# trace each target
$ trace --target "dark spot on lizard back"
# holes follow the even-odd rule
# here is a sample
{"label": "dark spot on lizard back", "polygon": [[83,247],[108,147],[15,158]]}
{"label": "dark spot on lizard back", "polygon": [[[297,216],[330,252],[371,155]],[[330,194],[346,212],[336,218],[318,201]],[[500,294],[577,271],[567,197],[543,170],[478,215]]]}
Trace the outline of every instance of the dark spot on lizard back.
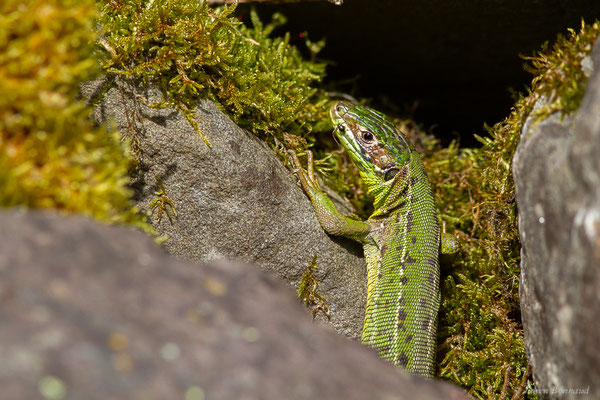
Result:
{"label": "dark spot on lizard back", "polygon": [[410,179],[410,184],[408,185],[413,186],[418,182],[418,179],[419,181],[418,177],[415,176]]}
{"label": "dark spot on lizard back", "polygon": [[425,320],[423,320],[421,328],[424,330],[427,330],[429,327],[431,320],[428,316]]}
{"label": "dark spot on lizard back", "polygon": [[413,215],[412,211],[409,211],[406,215],[406,232],[411,232],[413,225]]}
{"label": "dark spot on lizard back", "polygon": [[406,367],[408,363],[408,357],[404,351],[402,351],[399,355],[397,361],[398,365],[403,366],[401,367]]}
{"label": "dark spot on lizard back", "polygon": [[413,196],[410,198],[410,202],[413,203],[415,203],[419,201],[419,198],[417,196]]}
{"label": "dark spot on lizard back", "polygon": [[417,241],[417,237],[415,236],[414,235],[411,239],[411,244],[413,244],[413,246],[416,242]]}
{"label": "dark spot on lizard back", "polygon": [[401,191],[399,194],[400,197],[405,198],[407,195],[410,188],[411,187],[407,184],[406,184],[402,186]]}
{"label": "dark spot on lizard back", "polygon": [[437,269],[438,263],[436,258],[429,258],[428,261],[427,260],[429,266],[433,269]]}
{"label": "dark spot on lizard back", "polygon": [[410,255],[407,250],[404,257],[406,265],[407,264],[411,264],[415,263],[416,259],[410,256]]}
{"label": "dark spot on lizard back", "polygon": [[405,321],[407,314],[405,310],[404,309],[400,309],[398,313],[398,317],[399,321]]}
{"label": "dark spot on lizard back", "polygon": [[402,277],[401,277],[399,281],[401,282],[399,283],[406,284],[408,281],[408,277],[404,276]]}
{"label": "dark spot on lizard back", "polygon": [[387,244],[384,244],[381,248],[381,254],[383,258],[384,255],[387,250]]}
{"label": "dark spot on lizard back", "polygon": [[404,165],[400,171],[397,173],[399,174],[403,177],[405,177],[408,173],[408,164],[406,165]]}
{"label": "dark spot on lizard back", "polygon": [[435,283],[434,278],[434,277],[433,273],[429,273],[427,279],[428,282],[433,285]]}
{"label": "dark spot on lizard back", "polygon": [[391,348],[392,347],[388,344],[383,346],[380,349],[380,353],[384,354],[388,354]]}
{"label": "dark spot on lizard back", "polygon": [[410,343],[412,341],[413,337],[414,336],[410,334],[406,336],[405,343]]}

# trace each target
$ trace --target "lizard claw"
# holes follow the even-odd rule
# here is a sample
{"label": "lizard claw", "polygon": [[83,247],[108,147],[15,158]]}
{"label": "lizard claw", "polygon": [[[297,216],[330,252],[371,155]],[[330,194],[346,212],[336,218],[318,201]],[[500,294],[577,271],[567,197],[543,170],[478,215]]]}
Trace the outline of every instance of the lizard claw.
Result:
{"label": "lizard claw", "polygon": [[292,172],[296,174],[301,170],[301,166],[299,162],[299,160],[296,153],[292,150],[289,150],[286,152],[289,158],[292,165]]}
{"label": "lizard claw", "polygon": [[314,173],[313,155],[311,151],[306,151],[307,161],[307,171],[304,170],[301,165],[297,155],[294,151],[290,150],[288,152],[294,171],[298,177],[303,188],[305,192],[309,193],[317,191],[321,191],[320,185],[319,185]]}

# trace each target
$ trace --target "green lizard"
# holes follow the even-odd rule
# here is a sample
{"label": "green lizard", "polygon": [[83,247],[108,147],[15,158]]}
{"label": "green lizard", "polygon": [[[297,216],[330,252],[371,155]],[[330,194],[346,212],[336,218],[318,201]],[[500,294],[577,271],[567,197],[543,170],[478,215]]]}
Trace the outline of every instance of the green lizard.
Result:
{"label": "green lizard", "polygon": [[376,349],[381,357],[416,374],[432,377],[435,371],[437,315],[440,301],[438,255],[440,236],[432,190],[419,155],[401,131],[383,114],[360,105],[344,101],[333,103],[330,112],[335,134],[353,161],[374,200],[374,211],[368,220],[362,221],[343,216],[320,188],[314,174],[312,154],[307,152],[308,170],[304,172],[295,153],[289,154],[304,190],[310,199],[320,223],[327,233],[362,241],[367,267],[367,301],[361,342]]}

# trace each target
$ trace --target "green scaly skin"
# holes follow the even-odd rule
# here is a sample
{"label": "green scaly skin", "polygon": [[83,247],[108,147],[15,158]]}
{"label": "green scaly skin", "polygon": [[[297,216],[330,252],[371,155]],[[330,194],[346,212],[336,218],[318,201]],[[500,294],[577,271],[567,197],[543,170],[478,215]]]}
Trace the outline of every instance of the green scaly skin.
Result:
{"label": "green scaly skin", "polygon": [[432,191],[420,157],[406,138],[385,115],[371,109],[348,102],[337,102],[332,105],[330,113],[335,128],[334,134],[349,154],[374,199],[374,212],[367,221],[359,221],[342,215],[320,188],[314,176],[312,155],[308,153],[308,172],[303,171],[295,154],[291,152],[291,158],[305,192],[309,196],[319,221],[327,233],[352,238],[363,243],[367,267],[368,285],[366,309],[362,337],[363,343],[376,349],[381,357],[416,374],[432,377],[435,371],[437,315],[440,301],[438,255],[440,236]]}

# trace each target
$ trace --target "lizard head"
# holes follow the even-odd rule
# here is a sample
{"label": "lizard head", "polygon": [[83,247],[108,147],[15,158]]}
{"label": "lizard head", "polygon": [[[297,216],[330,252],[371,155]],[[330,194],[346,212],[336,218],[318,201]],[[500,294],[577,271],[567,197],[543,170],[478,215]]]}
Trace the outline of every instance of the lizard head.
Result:
{"label": "lizard head", "polygon": [[332,104],[330,114],[334,129],[334,135],[341,143],[355,164],[366,183],[376,184],[392,180],[399,170],[409,162],[410,154],[414,149],[405,136],[384,114],[358,104],[345,101],[339,101]]}

